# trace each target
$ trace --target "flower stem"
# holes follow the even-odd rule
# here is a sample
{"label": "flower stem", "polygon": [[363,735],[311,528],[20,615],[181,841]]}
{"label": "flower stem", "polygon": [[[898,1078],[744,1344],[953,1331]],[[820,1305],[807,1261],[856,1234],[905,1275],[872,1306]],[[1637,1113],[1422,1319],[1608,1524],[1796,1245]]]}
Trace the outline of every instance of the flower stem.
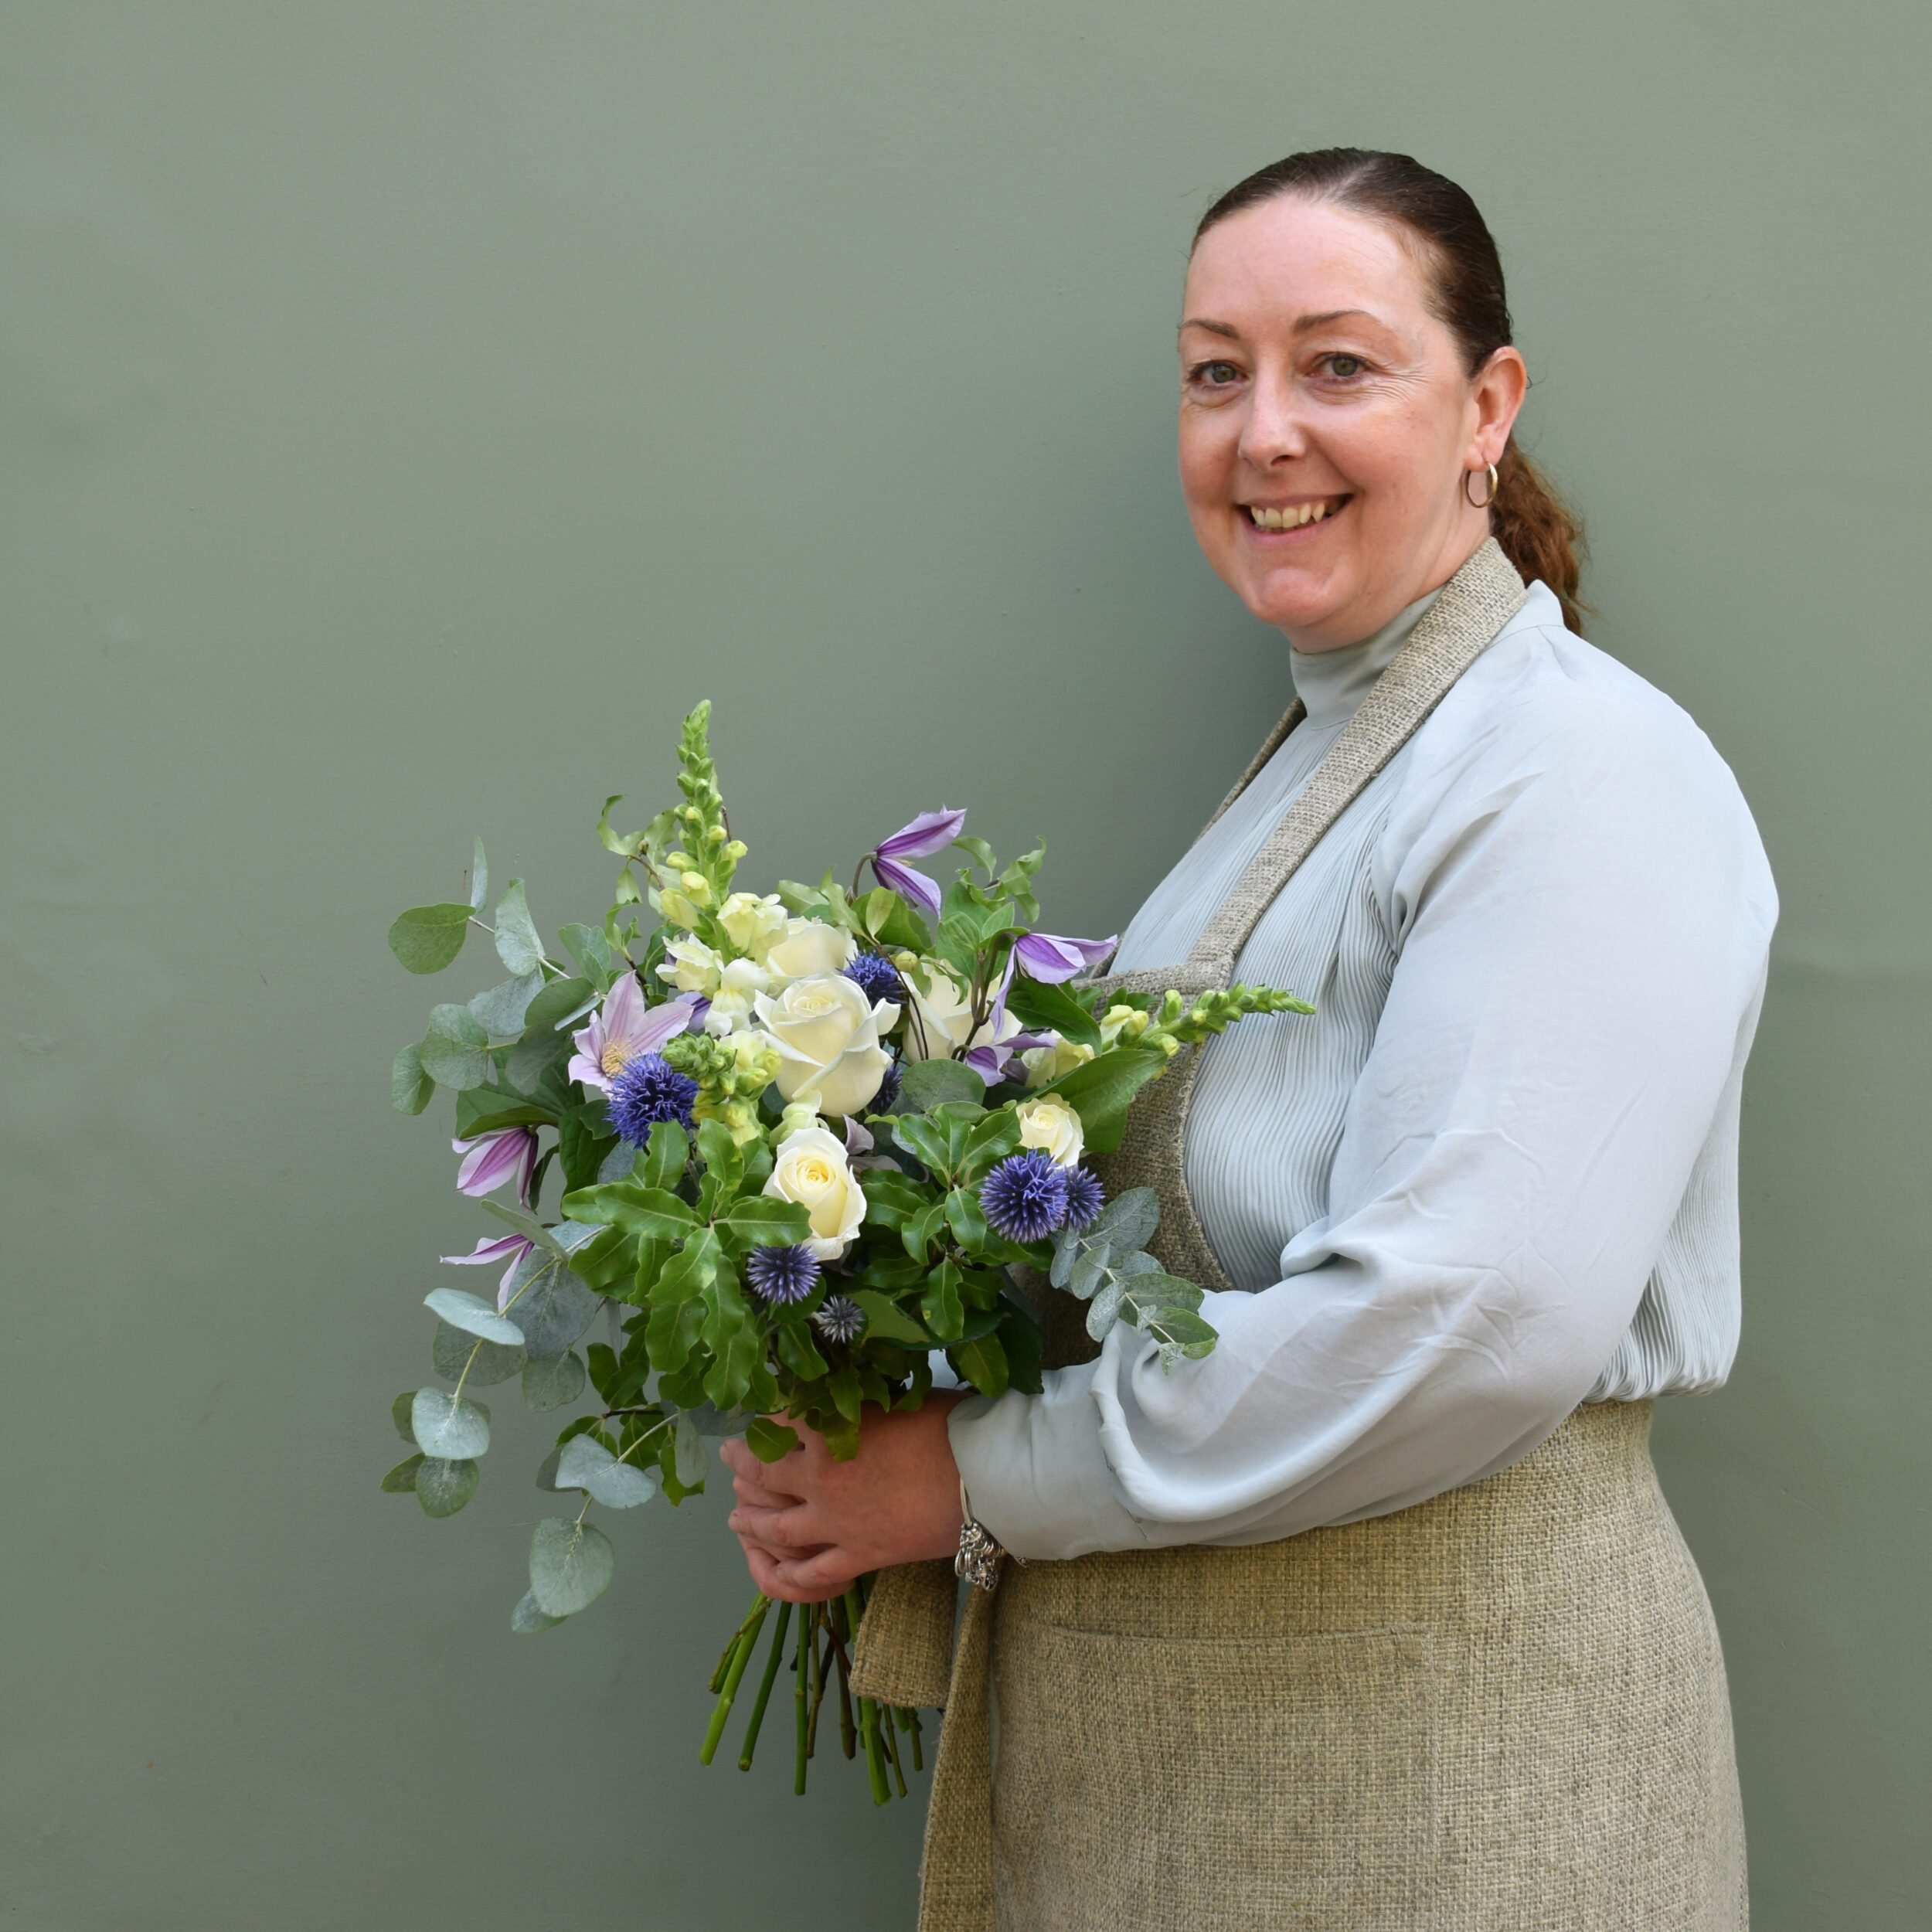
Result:
{"label": "flower stem", "polygon": [[760,1594],[754,1598],[751,1607],[721,1654],[708,1687],[714,1696],[722,1690],[731,1663],[736,1652],[738,1645],[746,1631],[760,1615],[768,1601]]}
{"label": "flower stem", "polygon": [[700,1752],[700,1763],[707,1767],[711,1764],[769,1607],[768,1600],[762,1600],[736,1641],[728,1671]]}
{"label": "flower stem", "polygon": [[808,1753],[808,1631],[811,1614],[809,1605],[801,1611],[793,1666],[796,1680],[794,1693],[796,1736],[795,1742],[794,1793],[801,1798],[806,1791]]}
{"label": "flower stem", "polygon": [[766,1709],[783,1657],[784,1642],[792,1609],[790,1602],[781,1602],[774,1639],[748,1724],[739,1761],[740,1771],[749,1771]]}

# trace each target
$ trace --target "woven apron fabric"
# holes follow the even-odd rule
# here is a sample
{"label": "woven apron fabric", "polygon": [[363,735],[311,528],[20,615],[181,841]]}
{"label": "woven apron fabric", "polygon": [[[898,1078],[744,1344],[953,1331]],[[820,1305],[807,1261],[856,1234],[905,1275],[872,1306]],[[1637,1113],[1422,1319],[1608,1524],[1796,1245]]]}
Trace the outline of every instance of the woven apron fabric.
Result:
{"label": "woven apron fabric", "polygon": [[[922,1869],[919,1932],[1733,1932],[1747,1923],[1742,1828],[1722,1652],[1700,1579],[1658,1486],[1648,1452],[1648,1403],[1580,1409],[1539,1450],[1505,1471],[1396,1514],[1257,1546],[1172,1549],[1005,1566],[996,1593],[971,1592],[955,1645],[950,1565],[911,1565],[883,1575],[859,1638],[854,1687],[894,1702],[945,1706]],[[1240,947],[1288,876],[1523,602],[1523,584],[1492,542],[1447,584],[1182,964],[1106,983],[1187,994],[1230,983]],[[1197,1055],[1187,1050],[1142,1094],[1119,1152],[1094,1162],[1111,1190],[1151,1185],[1163,1204],[1155,1250],[1168,1269],[1214,1289],[1228,1286],[1186,1194],[1182,1148]],[[1080,1304],[1038,1284],[1050,1366],[1091,1358]],[[1301,719],[1298,704],[1273,733],[1231,800]]]}

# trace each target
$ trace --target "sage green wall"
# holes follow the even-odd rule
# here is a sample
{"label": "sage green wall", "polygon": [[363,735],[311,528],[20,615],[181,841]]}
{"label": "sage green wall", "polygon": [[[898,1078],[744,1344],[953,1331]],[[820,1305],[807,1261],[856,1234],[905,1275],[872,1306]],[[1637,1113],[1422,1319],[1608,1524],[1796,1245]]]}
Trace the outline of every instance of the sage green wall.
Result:
{"label": "sage green wall", "polygon": [[1659,1458],[1727,1635],[1762,1932],[1928,1923],[1926,1351],[1927,665],[1917,567],[1927,512],[1927,11],[1914,5],[1393,0],[958,5],[566,0],[284,5],[15,0],[0,11],[0,435],[4,437],[6,1281],[0,1925],[26,1932],[909,1926],[914,1808],[875,1815],[842,1763],[798,1805],[778,1764],[697,1772],[704,1675],[747,1590],[713,1500],[619,1522],[620,1583],[586,1617],[539,1641],[510,1636],[541,1430],[507,1390],[479,1502],[447,1523],[379,1494],[390,1394],[425,1375],[434,1257],[474,1237],[441,1127],[388,1111],[387,1062],[442,983],[408,981],[382,943],[395,909],[453,891],[474,830],[550,925],[599,908],[609,866],[589,832],[605,793],[662,799],[675,715],[714,694],[725,781],[763,874],[798,873],[944,800],[1000,845],[1052,828],[1048,908],[1061,930],[1110,930],[1175,855],[1286,695],[1285,658],[1195,557],[1171,475],[1171,332],[1189,225],[1221,186],[1286,150],[1340,140],[1411,149],[1467,183],[1503,239],[1536,391],[1532,436],[1590,519],[1597,639],[1688,704],[1738,771],[1770,845],[1787,909],[1747,1109],[1747,1338],[1731,1388],[1659,1417]]}

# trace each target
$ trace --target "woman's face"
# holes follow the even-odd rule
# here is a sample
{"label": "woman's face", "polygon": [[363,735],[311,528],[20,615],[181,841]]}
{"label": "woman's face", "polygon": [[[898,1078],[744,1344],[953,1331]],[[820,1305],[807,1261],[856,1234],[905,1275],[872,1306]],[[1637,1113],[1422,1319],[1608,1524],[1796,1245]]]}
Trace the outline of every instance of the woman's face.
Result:
{"label": "woman's face", "polygon": [[1462,481],[1482,501],[1486,466],[1499,460],[1526,386],[1522,359],[1512,348],[1498,350],[1472,381],[1450,330],[1431,313],[1419,260],[1393,230],[1354,212],[1284,196],[1224,219],[1200,240],[1188,272],[1180,343],[1182,376],[1179,447],[1183,488],[1196,538],[1216,570],[1258,617],[1279,628],[1305,653],[1359,642],[1453,573],[1488,534],[1487,512],[1470,507]]}

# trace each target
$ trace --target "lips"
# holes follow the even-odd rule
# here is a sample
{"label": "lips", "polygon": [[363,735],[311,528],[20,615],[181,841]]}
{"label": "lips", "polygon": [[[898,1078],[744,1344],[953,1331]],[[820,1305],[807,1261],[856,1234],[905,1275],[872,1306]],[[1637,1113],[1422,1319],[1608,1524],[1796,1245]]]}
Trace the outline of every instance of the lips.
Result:
{"label": "lips", "polygon": [[1342,495],[1275,505],[1250,503],[1240,505],[1253,529],[1268,532],[1294,531],[1328,519],[1345,506],[1350,497]]}

